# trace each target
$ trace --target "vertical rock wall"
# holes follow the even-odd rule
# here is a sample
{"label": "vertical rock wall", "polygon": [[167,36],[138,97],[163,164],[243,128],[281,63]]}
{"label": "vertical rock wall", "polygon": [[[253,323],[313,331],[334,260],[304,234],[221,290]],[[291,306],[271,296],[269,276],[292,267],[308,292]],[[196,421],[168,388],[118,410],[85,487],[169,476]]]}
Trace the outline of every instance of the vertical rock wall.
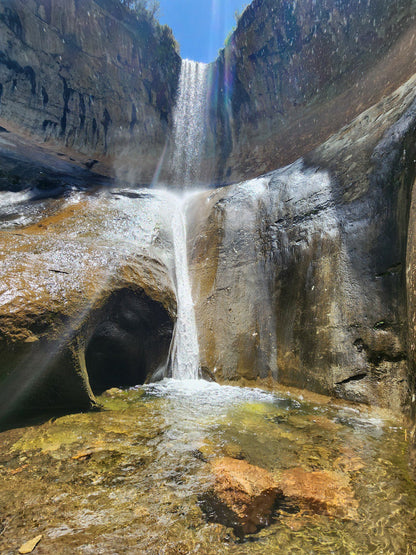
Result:
{"label": "vertical rock wall", "polygon": [[117,2],[105,0],[6,0],[0,3],[0,120],[6,128],[29,134],[38,142],[47,141],[87,154],[91,158],[106,159],[110,168],[114,162],[122,177],[129,175],[132,181],[150,181],[164,147],[181,63],[170,30],[146,18],[136,19]]}
{"label": "vertical rock wall", "polygon": [[409,198],[415,177],[416,108],[413,78],[389,97],[365,112],[310,154],[287,167],[255,179],[207,193],[195,201],[193,218],[190,227],[191,267],[193,271],[196,308],[200,336],[202,363],[220,379],[229,380],[272,376],[280,382],[348,399],[403,410],[409,401],[405,276]]}
{"label": "vertical rock wall", "polygon": [[254,0],[243,13],[234,32],[212,68],[211,121],[212,138],[207,142],[206,169],[208,179],[228,183],[255,176],[290,163],[319,145],[362,112],[392,92],[415,72],[416,39],[415,28],[415,3],[410,0],[387,2],[383,0],[360,1],[328,0],[318,1]]}

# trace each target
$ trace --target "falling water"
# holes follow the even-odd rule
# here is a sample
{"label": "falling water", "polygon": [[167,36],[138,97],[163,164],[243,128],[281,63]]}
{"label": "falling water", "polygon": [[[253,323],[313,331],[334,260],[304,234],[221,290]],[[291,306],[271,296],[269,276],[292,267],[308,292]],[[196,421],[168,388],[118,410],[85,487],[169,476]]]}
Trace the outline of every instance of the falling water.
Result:
{"label": "falling water", "polygon": [[[173,116],[173,152],[171,165],[174,184],[183,189],[197,184],[200,174],[200,163],[205,137],[206,105],[208,65],[189,60],[182,60],[177,101]],[[173,379],[197,379],[199,375],[199,350],[195,317],[188,268],[184,200],[176,198],[172,222],[172,232],[174,248],[178,312],[174,335],[171,348],[169,365]]]}
{"label": "falling water", "polygon": [[199,369],[199,350],[196,325],[188,267],[184,198],[172,197],[176,199],[172,220],[172,233],[174,248],[178,312],[176,325],[170,353],[170,365],[173,378],[181,380],[188,379],[198,379]]}
{"label": "falling water", "polygon": [[173,116],[173,131],[174,151],[172,159],[172,171],[174,183],[183,187],[198,183],[200,176],[200,164],[206,131],[206,102],[208,79],[208,64],[187,60],[182,61],[177,101]]}

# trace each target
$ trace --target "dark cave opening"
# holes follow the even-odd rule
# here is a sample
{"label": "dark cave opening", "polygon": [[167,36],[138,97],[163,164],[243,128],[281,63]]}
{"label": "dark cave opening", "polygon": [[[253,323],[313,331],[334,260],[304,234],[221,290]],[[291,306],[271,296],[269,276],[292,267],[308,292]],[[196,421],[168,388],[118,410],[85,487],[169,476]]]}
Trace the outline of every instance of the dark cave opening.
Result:
{"label": "dark cave opening", "polygon": [[161,304],[147,296],[142,290],[122,289],[112,294],[103,307],[99,310],[94,319],[94,326],[86,347],[86,366],[91,387],[95,394],[99,394],[112,387],[128,387],[145,383],[159,367],[165,363],[168,357],[174,324],[169,314]]}

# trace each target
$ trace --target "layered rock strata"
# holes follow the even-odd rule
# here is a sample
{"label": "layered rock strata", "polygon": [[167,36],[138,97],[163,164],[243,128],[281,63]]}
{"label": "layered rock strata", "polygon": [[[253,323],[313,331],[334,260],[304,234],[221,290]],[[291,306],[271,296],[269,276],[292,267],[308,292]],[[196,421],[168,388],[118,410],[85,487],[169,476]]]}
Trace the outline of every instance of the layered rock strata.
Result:
{"label": "layered rock strata", "polygon": [[293,162],[316,147],[365,110],[382,99],[408,80],[415,71],[414,61],[416,53],[415,4],[410,0],[401,0],[387,3],[383,0],[355,2],[341,2],[337,0],[326,0],[318,2],[298,1],[254,0],[243,13],[234,32],[212,67],[212,84],[209,125],[212,133],[207,142],[205,158],[207,181],[229,183],[256,176]]}
{"label": "layered rock strata", "polygon": [[6,0],[0,4],[0,125],[9,130],[29,135],[36,142],[48,141],[58,153],[67,148],[68,152],[86,155],[89,163],[104,173],[116,172],[119,177],[136,182],[150,182],[165,144],[180,67],[180,62],[170,30],[147,17],[136,18],[118,2],[107,0]]}

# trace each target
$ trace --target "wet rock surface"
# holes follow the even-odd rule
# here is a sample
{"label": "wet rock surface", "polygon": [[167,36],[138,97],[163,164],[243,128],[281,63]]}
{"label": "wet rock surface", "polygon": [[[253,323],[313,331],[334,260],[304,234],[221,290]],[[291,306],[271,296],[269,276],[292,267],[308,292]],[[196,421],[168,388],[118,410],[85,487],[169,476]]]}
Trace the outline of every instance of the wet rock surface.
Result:
{"label": "wet rock surface", "polygon": [[358,503],[354,496],[350,481],[347,475],[340,472],[322,471],[316,471],[308,472],[301,468],[294,468],[285,471],[277,482],[288,505],[293,504],[300,510],[351,520],[357,520],[359,516],[357,511],[358,507]]}
{"label": "wet rock surface", "polygon": [[407,84],[357,118],[313,152],[289,166],[256,179],[196,196],[189,212],[189,250],[201,349],[201,365],[210,369],[217,379],[228,380],[271,376],[283,383],[401,410],[408,399],[406,340],[406,294],[405,277],[409,195],[413,185],[415,168],[414,133],[415,124],[414,83],[412,78]]}
{"label": "wet rock surface", "polygon": [[[0,231],[0,261],[3,284],[0,307],[0,330],[2,419],[17,408],[29,411],[51,409],[76,409],[89,408],[95,404],[93,392],[100,392],[111,386],[132,385],[146,381],[167,358],[176,312],[176,297],[171,280],[173,259],[168,218],[161,223],[163,205],[150,195],[131,199],[128,191],[114,190],[93,195],[75,193],[66,198],[44,199],[38,211],[34,210],[30,199],[22,201],[16,214],[3,222],[4,229]],[[156,203],[158,216],[152,215],[151,203]],[[27,207],[25,225],[19,220]]]}
{"label": "wet rock surface", "polygon": [[[106,410],[60,417],[1,432],[0,477],[0,552],[5,555],[12,555],[28,540],[43,535],[36,551],[43,553],[57,552],[64,555],[87,553],[158,553],[163,548],[168,553],[210,554],[221,553],[266,555],[297,550],[301,553],[366,553],[387,551],[402,554],[415,540],[416,487],[410,480],[406,457],[407,444],[401,421],[369,407],[349,405],[321,397],[321,402],[280,391],[271,392],[205,383],[179,384],[168,381],[125,391],[114,389],[98,398]],[[304,507],[299,503],[278,503],[269,525],[241,539],[230,527],[209,521],[201,510],[200,495],[213,485],[212,466],[194,454],[198,448],[210,444],[214,459],[235,456],[226,453],[239,449],[245,464],[275,477],[275,481],[301,467],[305,478],[310,474],[326,474],[328,487],[334,474],[344,476],[358,503],[359,519],[353,520]],[[304,494],[309,495],[307,481],[295,490],[298,499]],[[345,467],[345,459],[362,463]],[[331,491],[335,503],[340,502],[335,488]],[[320,495],[314,483],[313,495]]]}
{"label": "wet rock surface", "polygon": [[206,495],[202,503],[204,510],[208,513],[208,517],[218,521],[223,524],[233,527],[242,534],[248,534],[256,532],[260,528],[266,526],[270,523],[272,510],[277,498],[281,491],[270,473],[264,469],[251,465],[245,461],[226,457],[215,459],[210,463],[214,478],[213,490]]}

